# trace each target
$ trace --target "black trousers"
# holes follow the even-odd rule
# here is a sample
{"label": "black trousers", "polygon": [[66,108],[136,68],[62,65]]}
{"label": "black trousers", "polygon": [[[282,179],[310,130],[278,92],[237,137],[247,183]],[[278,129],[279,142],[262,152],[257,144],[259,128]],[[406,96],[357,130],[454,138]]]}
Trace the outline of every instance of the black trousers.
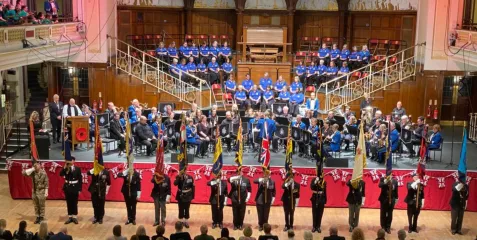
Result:
{"label": "black trousers", "polygon": [[417,208],[415,204],[411,205],[408,204],[407,207],[407,212],[409,227],[410,230],[416,230],[417,228],[417,223],[418,217],[420,213],[421,208]]}
{"label": "black trousers", "polygon": [[452,206],[451,211],[451,231],[454,232],[459,232],[462,230],[462,226],[464,214],[465,211],[464,208],[453,208]]}
{"label": "black trousers", "polygon": [[68,215],[77,215],[78,213],[78,200],[79,194],[78,192],[74,193],[66,193],[65,191],[65,195],[67,204],[67,209]]}
{"label": "black trousers", "polygon": [[260,227],[263,227],[264,224],[268,222],[270,210],[270,205],[268,204],[258,204],[256,205],[258,217],[258,223]]}
{"label": "black trousers", "polygon": [[245,217],[246,205],[245,203],[234,203],[232,204],[233,216],[233,222],[234,226],[241,226],[243,225],[244,217]]}
{"label": "black trousers", "polygon": [[118,149],[120,151],[125,151],[125,139],[121,137],[117,140],[119,140]]}
{"label": "black trousers", "polygon": [[295,206],[292,207],[290,202],[284,202],[283,205],[285,216],[285,227],[289,228],[293,228],[294,218],[294,216]]}
{"label": "black trousers", "polygon": [[131,197],[124,195],[125,203],[126,203],[127,215],[129,221],[135,221],[136,217],[136,209],[137,201],[136,196],[131,196]]}
{"label": "black trousers", "polygon": [[51,118],[52,130],[51,129],[53,136],[53,141],[59,142],[61,137],[61,120],[59,120],[55,118]]}
{"label": "black trousers", "polygon": [[391,225],[393,218],[394,203],[389,204],[388,200],[383,202],[381,202],[380,209],[380,225],[382,229],[386,229],[391,228]]}
{"label": "black trousers", "polygon": [[104,216],[105,212],[105,199],[103,195],[103,197],[99,197],[97,193],[91,195],[92,203],[92,205],[94,209],[94,218],[97,220],[102,220]]}
{"label": "black trousers", "polygon": [[179,211],[178,218],[181,219],[183,218],[188,219],[190,218],[190,214],[189,211],[191,202],[184,202],[178,201],[178,205]]}
{"label": "black trousers", "polygon": [[312,204],[312,208],[313,224],[313,228],[321,228],[321,224],[324,211],[324,204],[321,203],[316,205],[313,202]]}
{"label": "black trousers", "polygon": [[222,224],[223,220],[223,215],[224,203],[222,200],[221,202],[218,206],[218,204],[211,204],[212,218],[213,224]]}
{"label": "black trousers", "polygon": [[156,149],[157,144],[157,140],[155,139],[151,139],[151,141],[145,140],[143,140],[142,139],[141,144],[146,145],[146,150],[148,155],[150,155],[154,149]]}

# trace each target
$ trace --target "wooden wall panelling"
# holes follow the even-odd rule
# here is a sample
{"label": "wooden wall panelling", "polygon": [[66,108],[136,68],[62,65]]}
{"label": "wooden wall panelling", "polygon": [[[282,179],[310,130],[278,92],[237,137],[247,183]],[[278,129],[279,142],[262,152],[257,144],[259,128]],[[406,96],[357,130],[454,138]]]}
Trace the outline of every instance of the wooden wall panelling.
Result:
{"label": "wooden wall panelling", "polygon": [[229,45],[234,49],[236,48],[235,41],[235,37],[236,13],[232,10],[197,10],[192,12],[192,34],[204,34],[208,35],[212,34],[219,35],[229,35]]}
{"label": "wooden wall panelling", "polygon": [[294,41],[295,50],[298,50],[301,37],[307,36],[308,37],[329,37],[338,38],[339,34],[339,12],[317,12],[301,11],[297,11],[295,15],[295,20],[296,30]]}

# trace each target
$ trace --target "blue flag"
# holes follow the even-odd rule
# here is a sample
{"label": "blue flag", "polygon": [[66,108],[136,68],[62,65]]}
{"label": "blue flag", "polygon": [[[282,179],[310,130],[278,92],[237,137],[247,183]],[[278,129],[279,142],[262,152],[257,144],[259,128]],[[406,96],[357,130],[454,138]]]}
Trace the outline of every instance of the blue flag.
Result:
{"label": "blue flag", "polygon": [[466,179],[467,169],[466,152],[467,154],[467,132],[465,128],[464,129],[464,133],[462,143],[462,145],[458,170],[459,181],[463,183],[465,183]]}
{"label": "blue flag", "polygon": [[218,176],[220,173],[223,165],[222,152],[222,148],[221,137],[218,137],[217,140],[214,156],[213,163],[213,167],[212,171],[214,175],[214,176]]}
{"label": "blue flag", "polygon": [[392,161],[392,154],[390,140],[389,136],[390,132],[388,130],[388,133],[386,137],[386,144],[385,142],[386,150],[385,156],[386,166],[386,176],[388,176],[389,177],[392,173],[393,164]]}
{"label": "blue flag", "polygon": [[64,142],[64,158],[66,163],[68,163],[72,161],[71,150],[71,141],[67,139]]}

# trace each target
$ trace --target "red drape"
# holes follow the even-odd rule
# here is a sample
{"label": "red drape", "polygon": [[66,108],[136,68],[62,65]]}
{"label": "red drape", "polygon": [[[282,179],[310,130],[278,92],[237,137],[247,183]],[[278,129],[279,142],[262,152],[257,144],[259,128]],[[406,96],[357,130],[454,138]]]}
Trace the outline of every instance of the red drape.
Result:
{"label": "red drape", "polygon": [[[425,174],[430,177],[425,188],[425,209],[436,210],[450,210],[449,201],[452,191],[451,187],[455,181],[454,177],[449,176],[453,171],[428,170]],[[31,192],[32,184],[30,179],[21,175],[22,168],[30,166],[29,161],[12,161],[8,175],[9,179],[10,192],[13,199],[22,199],[31,198]],[[326,206],[331,207],[347,207],[346,199],[348,188],[340,177],[336,182],[330,172],[334,169],[325,169],[325,179],[327,183],[328,198]],[[202,178],[195,181],[196,191],[194,203],[208,203],[210,189],[206,184],[211,177],[205,175],[207,168],[203,165],[189,165],[187,173],[194,177],[198,174]],[[299,206],[308,208],[311,204],[310,199],[311,195],[310,184],[315,174],[315,168],[293,168],[296,172],[295,179],[301,186]],[[51,162],[44,162],[49,179],[49,194],[48,199],[65,199],[62,189],[64,179],[58,175],[64,162],[56,162],[60,165],[55,169],[50,168]],[[147,202],[154,201],[150,196],[152,185],[151,181],[155,167],[155,163],[136,163],[135,168],[142,173],[142,193],[140,201]],[[378,181],[374,181],[370,173],[371,169],[366,169],[364,179],[366,183],[366,208],[379,208],[378,196],[380,192]],[[393,170],[394,176],[404,176],[401,181],[403,185],[399,187],[399,200],[396,208],[405,209],[404,199],[407,193],[406,183],[411,181],[410,170]],[[477,172],[469,172],[468,176],[473,179],[469,182],[470,192],[468,206],[468,211],[477,211]],[[112,173],[112,185],[106,199],[110,201],[123,201],[123,197],[120,191],[123,182],[122,178],[114,178]],[[276,183],[277,192],[275,205],[282,205],[280,199],[283,192],[281,188],[283,181],[279,167],[271,167],[272,178]],[[88,179],[88,183],[84,183],[80,196],[80,200],[90,200],[90,194],[87,190],[91,178],[83,176]],[[81,168],[83,173],[93,168],[93,162],[76,162],[76,166]],[[257,166],[253,177],[246,175],[250,172],[250,168],[244,167],[244,175],[251,179],[262,177],[261,169]],[[173,182],[177,174],[177,164],[172,164],[168,174]],[[105,163],[105,169],[117,168],[121,172],[123,163]],[[235,166],[224,166],[223,170],[227,171],[227,177],[234,176]],[[257,186],[252,183],[252,194],[249,204],[253,205]],[[445,177],[445,188],[439,188],[438,178]],[[171,201],[175,201],[175,197],[177,188],[173,185]],[[352,173],[352,169],[342,169],[343,171]],[[305,183],[303,175],[309,176]],[[380,174],[386,172],[384,170],[377,170]],[[350,179],[351,173],[346,178]]]}

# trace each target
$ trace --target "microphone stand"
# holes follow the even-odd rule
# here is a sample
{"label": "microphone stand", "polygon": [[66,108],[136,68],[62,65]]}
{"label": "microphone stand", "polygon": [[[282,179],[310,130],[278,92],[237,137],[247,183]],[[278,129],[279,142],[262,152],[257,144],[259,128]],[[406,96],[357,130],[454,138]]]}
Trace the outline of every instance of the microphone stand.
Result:
{"label": "microphone stand", "polygon": [[450,163],[445,167],[447,168],[454,165],[453,162],[453,153],[454,141],[455,125],[455,116],[453,116],[452,125],[452,132],[451,149],[451,158]]}

